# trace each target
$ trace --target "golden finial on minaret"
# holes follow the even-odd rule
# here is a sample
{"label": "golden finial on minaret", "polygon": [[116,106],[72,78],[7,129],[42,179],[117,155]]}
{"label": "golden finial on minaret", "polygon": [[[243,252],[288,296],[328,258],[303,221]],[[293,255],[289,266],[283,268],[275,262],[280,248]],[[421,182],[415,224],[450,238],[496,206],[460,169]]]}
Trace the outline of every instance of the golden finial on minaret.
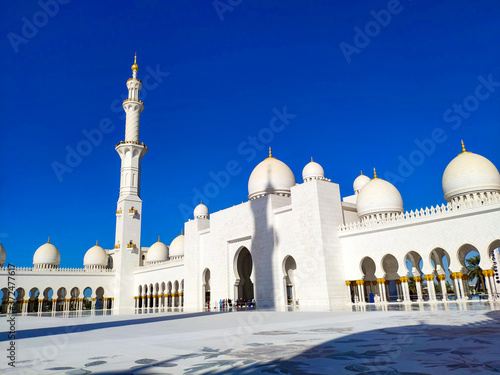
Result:
{"label": "golden finial on minaret", "polygon": [[158,236],[158,242],[160,242],[160,236]]}
{"label": "golden finial on minaret", "polygon": [[139,68],[136,61],[137,57],[137,56],[136,52],[134,58],[134,63],[131,68],[133,72],[134,70],[136,73],[139,69]]}
{"label": "golden finial on minaret", "polygon": [[463,140],[461,140],[462,152],[463,153],[467,152],[465,148]]}
{"label": "golden finial on minaret", "polygon": [[270,148],[269,146],[269,158],[272,158],[271,146]]}
{"label": "golden finial on minaret", "polygon": [[48,242],[46,242],[50,244],[50,235],[48,238]]}
{"label": "golden finial on minaret", "polygon": [[181,235],[185,235],[183,233],[183,227],[181,230]]}
{"label": "golden finial on minaret", "polygon": [[378,178],[376,173],[376,169],[375,168],[373,169],[374,173],[374,179],[377,179]]}
{"label": "golden finial on minaret", "polygon": [[363,173],[361,169],[360,171],[360,175],[363,175]]}
{"label": "golden finial on minaret", "polygon": [[313,157],[311,155],[311,162],[313,162]]}
{"label": "golden finial on minaret", "polygon": [[98,240],[96,240],[96,246],[98,246]]}

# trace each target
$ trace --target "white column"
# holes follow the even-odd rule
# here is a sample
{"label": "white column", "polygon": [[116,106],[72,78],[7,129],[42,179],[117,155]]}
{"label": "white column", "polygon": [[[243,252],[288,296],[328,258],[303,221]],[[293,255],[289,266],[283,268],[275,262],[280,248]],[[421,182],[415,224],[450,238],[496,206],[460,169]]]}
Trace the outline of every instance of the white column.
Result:
{"label": "white column", "polygon": [[488,295],[488,300],[491,301],[493,300],[493,293],[491,284],[489,276],[489,271],[491,270],[483,270],[482,272],[484,276],[484,281],[487,289]]}
{"label": "white column", "polygon": [[442,275],[438,275],[438,281],[439,279],[442,295],[442,299],[443,301],[447,301],[448,299],[448,295],[447,295],[445,279],[446,276],[443,273]]}
{"label": "white column", "polygon": [[491,287],[493,297],[496,298],[498,297],[498,291],[496,283],[494,276],[494,270],[488,270],[488,278],[490,282],[490,289]]}
{"label": "white column", "polygon": [[383,279],[377,279],[378,284],[379,288],[381,302],[386,302],[387,300],[385,290],[385,280]]}
{"label": "white column", "polygon": [[460,284],[459,277],[457,274],[458,273],[452,273],[451,276],[452,280],[453,279],[455,291],[455,295],[457,300],[461,300],[462,298],[462,291],[459,284]]}
{"label": "white column", "polygon": [[422,290],[421,277],[414,277],[417,293],[418,298],[418,302],[419,302],[423,301],[423,295]]}
{"label": "white column", "polygon": [[465,295],[463,287],[462,278],[462,273],[458,272],[456,276],[457,278],[458,285],[460,292],[460,297],[462,300],[465,299]]}
{"label": "white column", "polygon": [[428,290],[429,298],[430,301],[436,301],[436,296],[434,286],[434,275],[425,275],[425,278],[427,282],[427,286]]}
{"label": "white column", "polygon": [[397,295],[397,300],[400,301],[402,300],[401,285],[401,284],[400,280],[395,280]]}
{"label": "white column", "polygon": [[366,303],[365,286],[365,284],[363,280],[360,281],[362,282],[360,286],[361,292],[362,302],[365,303]]}
{"label": "white column", "polygon": [[351,292],[351,282],[349,281],[344,282],[346,283],[347,293],[349,300],[349,301],[351,304],[354,299]]}

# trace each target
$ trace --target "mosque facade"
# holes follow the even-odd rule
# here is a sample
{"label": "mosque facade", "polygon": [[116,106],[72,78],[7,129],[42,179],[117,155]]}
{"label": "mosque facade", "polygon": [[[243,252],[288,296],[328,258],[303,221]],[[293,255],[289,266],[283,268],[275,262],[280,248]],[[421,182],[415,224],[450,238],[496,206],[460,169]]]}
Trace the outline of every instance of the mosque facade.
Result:
{"label": "mosque facade", "polygon": [[137,78],[138,66],[134,60],[131,78],[127,81],[128,97],[122,104],[126,115],[125,140],[117,144],[116,150],[121,159],[120,191],[116,212],[115,244],[113,249],[104,249],[97,244],[85,252],[82,269],[60,269],[60,251],[49,241],[37,249],[33,258],[33,267],[16,267],[16,288],[9,287],[6,249],[0,244],[0,272],[3,296],[0,313],[19,313],[96,310],[124,313],[176,310],[201,311],[223,299],[256,301],[257,307],[281,310],[291,306],[305,310],[328,310],[340,305],[395,302],[410,303],[456,300],[465,302],[471,298],[471,276],[464,260],[471,251],[479,252],[482,284],[490,301],[498,299],[500,285],[497,265],[500,245],[500,175],[495,165],[481,155],[467,151],[462,142],[462,152],[453,158],[443,173],[442,184],[446,204],[405,211],[401,194],[392,184],[376,176],[370,178],[362,174],[353,181],[353,196],[341,197],[339,185],[327,178],[321,165],[312,160],[303,169],[302,182],[298,182],[290,168],[271,154],[254,168],[248,182],[248,201],[212,214],[202,202],[193,211],[193,218],[185,223],[183,232],[167,245],[159,240],[147,248],[141,243],[142,203],[140,196],[141,161],[148,149],[140,140],[140,117],[145,105],[138,97],[143,83]]}

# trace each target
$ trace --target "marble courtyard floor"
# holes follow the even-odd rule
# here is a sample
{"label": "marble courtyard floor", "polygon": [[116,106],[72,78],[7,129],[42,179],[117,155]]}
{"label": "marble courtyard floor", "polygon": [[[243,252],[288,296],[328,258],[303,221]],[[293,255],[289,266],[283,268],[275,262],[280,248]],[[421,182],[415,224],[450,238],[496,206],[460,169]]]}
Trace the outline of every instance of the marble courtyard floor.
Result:
{"label": "marble courtyard floor", "polygon": [[500,303],[469,302],[434,305],[391,305],[388,311],[379,311],[372,306],[365,308],[355,307],[350,311],[314,312],[276,312],[258,311],[190,313],[167,313],[121,316],[91,316],[79,318],[16,316],[16,368],[8,367],[7,318],[0,317],[0,373],[5,374],[278,374],[438,374],[500,373]]}

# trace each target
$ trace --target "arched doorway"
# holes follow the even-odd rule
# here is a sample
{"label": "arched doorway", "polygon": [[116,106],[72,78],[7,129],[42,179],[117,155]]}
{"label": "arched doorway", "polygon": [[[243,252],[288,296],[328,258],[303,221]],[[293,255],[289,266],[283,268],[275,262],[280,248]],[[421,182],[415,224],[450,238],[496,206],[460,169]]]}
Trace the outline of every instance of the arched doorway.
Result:
{"label": "arched doorway", "polygon": [[296,300],[297,300],[295,284],[295,280],[296,262],[292,256],[286,256],[283,262],[284,281],[285,295],[285,305],[295,305]]}
{"label": "arched doorway", "polygon": [[235,257],[235,272],[236,276],[235,287],[235,299],[242,299],[247,301],[251,301],[254,297],[254,286],[252,281],[250,277],[252,273],[253,263],[251,254],[247,248],[243,247],[237,253]]}
{"label": "arched doorway", "polygon": [[79,305],[79,301],[78,301],[80,293],[79,288],[75,287],[71,289],[70,294],[70,301],[69,310],[80,310]]}
{"label": "arched doorway", "polygon": [[167,307],[171,308],[172,306],[172,283],[169,281],[167,284]]}
{"label": "arched doorway", "polygon": [[138,308],[142,308],[142,285],[139,285],[138,288],[138,297],[136,298],[136,302],[135,307]]}
{"label": "arched doorway", "polygon": [[[364,285],[361,285],[360,288],[364,288],[361,294],[358,298],[361,302],[370,302],[372,298],[374,301],[374,296],[380,294],[377,285],[377,277],[375,276],[376,270],[376,265],[374,261],[371,257],[366,257],[362,259],[360,267],[362,272],[363,276]],[[359,295],[359,289],[358,292]]]}
{"label": "arched doorway", "polygon": [[174,307],[179,307],[179,284],[178,280],[176,280],[173,285],[174,292],[174,298],[173,303]]}
{"label": "arched doorway", "polygon": [[[453,289],[450,283],[446,281],[447,276],[451,276],[449,271],[449,267],[451,259],[447,251],[442,248],[434,248],[430,254],[430,262],[434,269],[434,273],[437,280],[427,280],[427,286],[428,294],[430,295],[430,288],[434,288],[434,292],[437,298],[445,301],[449,299],[448,293],[452,293]],[[454,299],[459,298],[461,294],[459,290],[459,286],[455,283]]]}
{"label": "arched doorway", "polygon": [[203,272],[202,279],[202,292],[203,304],[204,308],[206,308],[210,306],[210,271],[207,267]]}
{"label": "arched doorway", "polygon": [[40,291],[35,287],[30,290],[29,295],[29,301],[28,312],[38,312],[39,306],[39,299]]}
{"label": "arched doorway", "polygon": [[96,303],[95,307],[96,311],[97,309],[101,310],[105,308],[104,305],[104,290],[102,287],[98,287],[96,290]]}
{"label": "arched doorway", "polygon": [[[454,292],[458,295],[462,287],[464,296],[469,296],[476,294],[486,294],[487,290],[485,277],[483,274],[483,270],[481,267],[481,257],[477,248],[470,244],[464,244],[458,249],[457,256],[461,266],[461,275],[455,270],[455,272],[451,274],[454,284],[456,290]],[[472,285],[468,284],[470,280]]]}
{"label": "arched doorway", "polygon": [[417,301],[422,302],[424,299],[422,284],[423,272],[422,270],[423,266],[423,260],[421,256],[418,252],[412,250],[408,252],[405,256],[405,263],[409,278],[408,281],[408,289],[410,293],[410,296],[417,297]]}
{"label": "arched doorway", "polygon": [[403,300],[403,293],[401,289],[400,278],[398,273],[399,265],[397,260],[392,254],[388,254],[383,257],[382,262],[382,268],[384,272],[384,276],[385,280],[389,282],[388,287],[388,301],[395,301],[399,302]]}

